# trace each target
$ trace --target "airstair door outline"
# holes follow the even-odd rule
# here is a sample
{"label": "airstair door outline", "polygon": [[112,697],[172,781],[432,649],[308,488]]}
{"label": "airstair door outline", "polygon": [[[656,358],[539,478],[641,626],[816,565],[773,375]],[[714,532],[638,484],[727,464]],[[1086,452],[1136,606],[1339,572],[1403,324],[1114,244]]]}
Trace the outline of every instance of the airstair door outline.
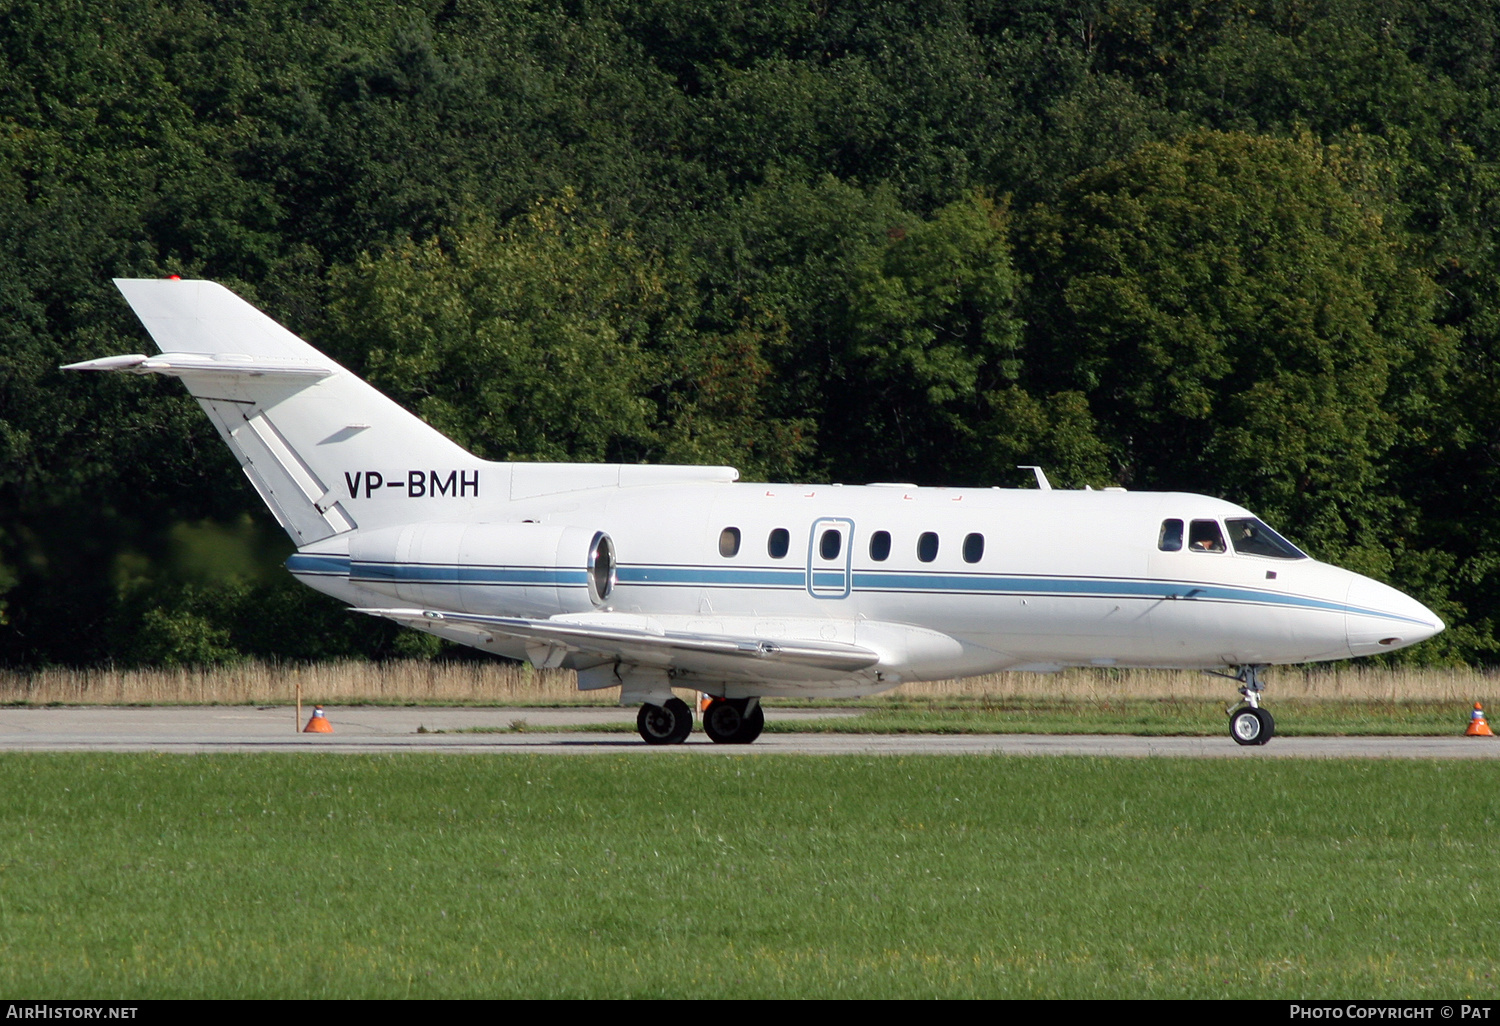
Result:
{"label": "airstair door outline", "polygon": [[854,522],[848,518],[824,517],[814,521],[810,531],[807,564],[807,589],[813,597],[821,599],[841,599],[850,595]]}

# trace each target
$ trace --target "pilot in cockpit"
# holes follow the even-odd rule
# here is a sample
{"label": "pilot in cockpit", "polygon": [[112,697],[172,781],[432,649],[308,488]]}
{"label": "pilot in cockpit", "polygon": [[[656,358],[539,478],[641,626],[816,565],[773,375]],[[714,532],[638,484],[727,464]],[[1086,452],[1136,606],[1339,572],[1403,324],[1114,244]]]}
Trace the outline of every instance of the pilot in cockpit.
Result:
{"label": "pilot in cockpit", "polygon": [[1197,552],[1206,552],[1221,553],[1225,551],[1225,545],[1217,521],[1211,520],[1194,520],[1191,525],[1189,539],[1189,550]]}

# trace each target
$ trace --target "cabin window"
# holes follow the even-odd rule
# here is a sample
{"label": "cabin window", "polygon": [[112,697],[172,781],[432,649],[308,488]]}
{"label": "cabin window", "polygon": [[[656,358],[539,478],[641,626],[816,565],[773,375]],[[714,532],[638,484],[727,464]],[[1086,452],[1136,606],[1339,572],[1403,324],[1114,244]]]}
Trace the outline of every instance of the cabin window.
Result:
{"label": "cabin window", "polygon": [[741,533],[739,529],[734,527],[726,527],[721,533],[719,539],[719,552],[722,557],[729,558],[737,555],[741,542]]}
{"label": "cabin window", "polygon": [[924,532],[919,538],[917,548],[917,554],[920,561],[930,563],[936,559],[939,547],[938,535],[933,532]]}
{"label": "cabin window", "polygon": [[790,537],[788,529],[778,528],[771,531],[768,541],[768,555],[775,559],[782,559],[788,554]]}
{"label": "cabin window", "polygon": [[888,531],[878,531],[871,535],[869,546],[869,553],[871,560],[879,562],[887,560],[891,550],[891,537]]}
{"label": "cabin window", "polygon": [[820,540],[819,551],[824,560],[835,560],[841,552],[842,542],[841,530],[830,529],[823,532]]}
{"label": "cabin window", "polygon": [[1221,553],[1226,550],[1224,540],[1218,522],[1214,520],[1193,520],[1191,524],[1189,535],[1189,550],[1196,552],[1208,552]]}
{"label": "cabin window", "polygon": [[1159,535],[1158,544],[1159,550],[1173,552],[1181,550],[1183,545],[1183,529],[1184,525],[1182,519],[1168,519],[1163,521]]}
{"label": "cabin window", "polygon": [[1229,536],[1236,553],[1287,559],[1309,558],[1304,553],[1262,522],[1254,518],[1232,518],[1225,521]]}
{"label": "cabin window", "polygon": [[964,561],[971,564],[978,563],[982,558],[984,551],[984,536],[979,533],[970,533],[964,539],[962,552]]}

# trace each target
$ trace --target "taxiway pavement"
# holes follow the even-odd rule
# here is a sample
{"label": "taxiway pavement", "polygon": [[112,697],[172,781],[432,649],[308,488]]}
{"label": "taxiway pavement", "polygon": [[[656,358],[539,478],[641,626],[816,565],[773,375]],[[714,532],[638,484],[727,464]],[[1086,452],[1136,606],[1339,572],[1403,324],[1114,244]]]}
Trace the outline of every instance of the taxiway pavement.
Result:
{"label": "taxiway pavement", "polygon": [[[363,706],[326,708],[334,734],[304,734],[290,707],[85,707],[0,709],[0,751],[401,753],[407,752],[653,755],[672,752],[711,755],[840,754],[871,755],[964,754],[1259,758],[1500,758],[1500,739],[1454,737],[1276,737],[1265,747],[1239,747],[1228,737],[1146,737],[1123,735],[908,735],[767,733],[752,745],[716,745],[698,729],[684,745],[649,746],[633,734],[634,708],[456,708]],[[837,709],[767,709],[768,722],[841,715]],[[531,727],[584,728],[610,723],[629,724],[630,734],[572,730],[533,732]]]}

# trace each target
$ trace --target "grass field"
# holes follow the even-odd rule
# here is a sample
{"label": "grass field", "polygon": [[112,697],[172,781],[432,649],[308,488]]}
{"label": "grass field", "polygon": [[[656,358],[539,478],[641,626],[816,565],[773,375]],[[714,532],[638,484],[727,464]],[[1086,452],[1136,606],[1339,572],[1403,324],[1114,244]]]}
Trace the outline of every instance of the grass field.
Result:
{"label": "grass field", "polygon": [[659,759],[425,756],[383,757],[70,755],[0,757],[0,991],[12,997],[541,997],[1390,996],[1495,997],[1500,970],[1500,767],[1488,763],[950,758]]}

